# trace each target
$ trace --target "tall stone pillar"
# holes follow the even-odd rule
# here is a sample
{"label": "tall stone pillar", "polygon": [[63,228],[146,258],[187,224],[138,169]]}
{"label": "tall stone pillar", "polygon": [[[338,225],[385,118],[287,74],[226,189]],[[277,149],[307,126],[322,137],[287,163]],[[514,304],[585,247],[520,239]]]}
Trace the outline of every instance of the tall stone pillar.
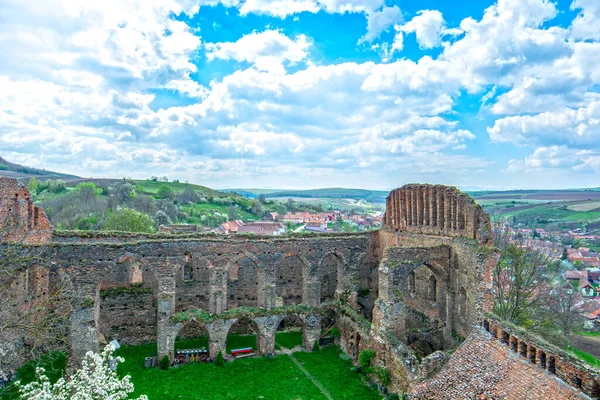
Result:
{"label": "tall stone pillar", "polygon": [[430,196],[430,218],[429,222],[430,226],[434,227],[437,226],[437,191],[435,187],[430,187],[429,198]]}
{"label": "tall stone pillar", "polygon": [[274,274],[267,274],[263,271],[259,271],[258,278],[258,291],[257,295],[258,307],[263,308],[269,310],[275,306],[276,295],[276,291],[275,282],[272,282],[269,277],[274,277]]}
{"label": "tall stone pillar", "polygon": [[76,288],[71,301],[72,309],[70,320],[70,330],[69,335],[71,343],[71,360],[75,365],[79,366],[85,355],[88,351],[99,352],[98,334],[97,329],[100,303],[99,302],[99,285],[93,284],[86,282],[75,282]]}
{"label": "tall stone pillar", "polygon": [[176,298],[176,283],[175,278],[171,276],[159,278],[158,282],[157,313],[157,352],[159,360],[167,355],[171,361],[174,359],[174,348],[173,325],[170,319],[175,312]]}
{"label": "tall stone pillar", "polygon": [[447,288],[446,295],[446,323],[445,328],[444,335],[449,342],[453,341],[452,340],[452,333],[454,330],[454,311],[455,293],[449,288]]}
{"label": "tall stone pillar", "polygon": [[270,316],[260,317],[254,319],[258,327],[257,337],[258,347],[257,351],[261,355],[267,355],[275,352],[275,338],[278,325],[283,317],[272,315]]}
{"label": "tall stone pillar", "polygon": [[414,189],[414,195],[416,203],[416,225],[421,226],[423,225],[423,199],[421,191],[422,190],[418,187]]}
{"label": "tall stone pillar", "polygon": [[437,200],[437,226],[441,233],[444,230],[445,226],[445,204],[444,189],[442,188],[437,188],[436,192]]}
{"label": "tall stone pillar", "polygon": [[412,221],[411,225],[415,226],[418,225],[416,197],[415,189],[411,187],[409,190],[410,199],[411,211],[411,221]]}
{"label": "tall stone pillar", "polygon": [[213,314],[221,314],[226,311],[227,307],[227,271],[224,269],[213,269],[210,271],[209,284],[209,312]]}
{"label": "tall stone pillar", "polygon": [[445,189],[445,198],[444,211],[445,229],[446,233],[449,233],[452,229],[452,191],[448,189]]}
{"label": "tall stone pillar", "polygon": [[220,351],[224,355],[226,355],[226,343],[227,337],[229,330],[233,324],[238,320],[234,319],[228,320],[217,319],[219,320],[214,320],[209,324],[205,325],[209,336],[209,356],[215,359]]}
{"label": "tall stone pillar", "polygon": [[312,350],[315,342],[319,340],[321,332],[321,317],[317,315],[311,315],[313,314],[304,316],[303,321],[303,348],[308,351]]}

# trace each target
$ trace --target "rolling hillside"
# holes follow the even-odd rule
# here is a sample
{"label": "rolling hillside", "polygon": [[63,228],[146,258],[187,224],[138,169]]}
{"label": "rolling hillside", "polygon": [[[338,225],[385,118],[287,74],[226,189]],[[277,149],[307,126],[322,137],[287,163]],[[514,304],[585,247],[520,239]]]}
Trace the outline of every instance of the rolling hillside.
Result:
{"label": "rolling hillside", "polygon": [[78,178],[77,176],[56,172],[24,166],[10,162],[1,157],[0,158],[0,176],[5,176],[17,179],[21,181],[25,181],[32,177],[36,177],[38,179],[61,179]]}
{"label": "rolling hillside", "polygon": [[364,200],[373,203],[385,203],[385,199],[389,192],[387,191],[378,191],[362,189],[342,188],[320,188],[322,189],[299,190],[260,189],[229,189],[225,191],[234,192],[250,197],[256,197],[263,194],[268,198],[311,198],[334,199],[341,199]]}

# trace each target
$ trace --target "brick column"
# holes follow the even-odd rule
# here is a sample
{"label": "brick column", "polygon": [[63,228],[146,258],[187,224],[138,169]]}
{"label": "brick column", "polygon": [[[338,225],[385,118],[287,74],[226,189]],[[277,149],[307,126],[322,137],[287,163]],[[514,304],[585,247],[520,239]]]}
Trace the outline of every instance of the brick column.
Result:
{"label": "brick column", "polygon": [[99,344],[97,336],[97,330],[99,310],[99,285],[87,282],[75,282],[76,290],[71,300],[72,308],[70,319],[70,330],[69,335],[71,343],[71,362],[78,366],[88,351],[99,352]]}
{"label": "brick column", "polygon": [[209,354],[211,358],[216,358],[220,350],[225,357],[226,353],[226,341],[229,330],[233,324],[237,321],[236,319],[226,320],[222,320],[215,320],[210,323],[206,325],[209,337]]}
{"label": "brick column", "polygon": [[321,317],[317,315],[306,315],[303,319],[303,348],[308,351],[312,350],[315,342],[318,341],[321,333]]}
{"label": "brick column", "polygon": [[173,276],[159,278],[158,283],[157,312],[157,352],[159,361],[165,355],[169,356],[171,362],[174,358],[174,339],[172,335],[173,325],[170,319],[175,312],[176,290],[176,282]]}

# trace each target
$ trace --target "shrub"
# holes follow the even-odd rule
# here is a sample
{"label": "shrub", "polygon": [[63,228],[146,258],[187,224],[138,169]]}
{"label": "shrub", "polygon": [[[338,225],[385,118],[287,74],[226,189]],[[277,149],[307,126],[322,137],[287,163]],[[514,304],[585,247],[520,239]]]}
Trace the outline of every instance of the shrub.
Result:
{"label": "shrub", "polygon": [[368,349],[361,351],[359,355],[359,361],[361,368],[362,366],[363,371],[367,372],[371,365],[372,360],[375,356],[376,355],[374,351],[369,349]]}
{"label": "shrub", "polygon": [[163,184],[158,188],[157,195],[158,198],[166,199],[170,199],[173,195],[173,190],[167,185]]}
{"label": "shrub", "polygon": [[164,370],[168,369],[170,365],[170,360],[168,356],[169,355],[166,355],[162,357],[159,362],[159,367]]}
{"label": "shrub", "polygon": [[216,358],[215,363],[216,366],[220,366],[221,367],[225,365],[225,361],[223,355],[221,351],[219,351]]}
{"label": "shrub", "polygon": [[[385,398],[385,400],[400,400],[400,398],[398,394],[396,393],[389,393]],[[402,398],[405,399],[405,397]]]}
{"label": "shrub", "polygon": [[340,337],[340,332],[338,328],[337,327],[333,327],[330,331],[330,335],[334,337]]}
{"label": "shrub", "polygon": [[154,231],[153,222],[152,218],[146,214],[137,211],[129,208],[120,208],[118,211],[112,214],[106,219],[105,226],[106,230],[150,233]]}
{"label": "shrub", "polygon": [[381,384],[385,386],[389,385],[391,377],[390,372],[388,369],[382,367],[378,367],[375,371],[375,373]]}
{"label": "shrub", "polygon": [[314,343],[312,350],[314,352],[319,352],[320,350],[319,342],[317,339]]}

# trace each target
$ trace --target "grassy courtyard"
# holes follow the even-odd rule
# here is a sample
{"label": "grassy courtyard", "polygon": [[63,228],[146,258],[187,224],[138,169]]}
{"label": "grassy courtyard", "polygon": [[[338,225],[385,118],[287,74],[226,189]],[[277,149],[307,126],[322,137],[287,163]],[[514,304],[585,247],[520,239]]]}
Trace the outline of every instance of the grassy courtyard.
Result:
{"label": "grassy courtyard", "polygon": [[[194,363],[167,370],[147,369],[143,368],[143,358],[155,354],[156,348],[154,344],[126,347],[118,349],[118,354],[127,360],[118,368],[122,374],[130,374],[136,389],[135,395],[146,394],[150,400],[192,399],[290,399],[303,400],[327,398],[322,392],[294,362],[290,357],[295,357],[311,376],[320,383],[334,399],[381,399],[378,393],[363,383],[360,376],[353,371],[350,361],[341,358],[339,350],[332,346],[315,353],[296,352],[291,356],[283,353],[271,359],[263,357],[236,360],[221,367],[211,364]],[[301,332],[283,332],[277,334],[277,348],[292,348],[301,344]],[[255,347],[255,337],[229,335],[226,350],[242,347]],[[206,338],[192,340],[183,340],[176,343],[177,348],[207,347]]]}
{"label": "grassy courtyard", "polygon": [[[235,360],[221,367],[212,364],[192,363],[167,370],[143,368],[144,357],[155,355],[157,344],[145,344],[137,346],[123,347],[116,352],[125,359],[125,363],[119,365],[119,374],[130,374],[136,390],[132,397],[146,394],[150,400],[193,399],[291,399],[297,400],[328,399],[323,390],[334,399],[362,400],[381,399],[377,392],[365,384],[357,373],[353,371],[351,362],[344,357],[337,347],[331,346],[322,349],[318,352],[296,352],[290,355],[281,353],[273,358],[260,357]],[[49,371],[53,381],[58,379],[65,367],[65,353],[57,353],[51,358],[41,360],[41,364]],[[277,349],[290,349],[301,345],[301,331],[277,332],[276,345]],[[227,352],[233,348],[246,347],[256,348],[256,339],[254,335],[228,335]],[[180,340],[176,342],[176,348],[188,348],[207,347],[207,337],[190,340]],[[19,372],[22,380],[26,382],[34,378],[34,368],[30,363]],[[0,400],[11,400],[17,398],[14,391],[0,391]]]}

